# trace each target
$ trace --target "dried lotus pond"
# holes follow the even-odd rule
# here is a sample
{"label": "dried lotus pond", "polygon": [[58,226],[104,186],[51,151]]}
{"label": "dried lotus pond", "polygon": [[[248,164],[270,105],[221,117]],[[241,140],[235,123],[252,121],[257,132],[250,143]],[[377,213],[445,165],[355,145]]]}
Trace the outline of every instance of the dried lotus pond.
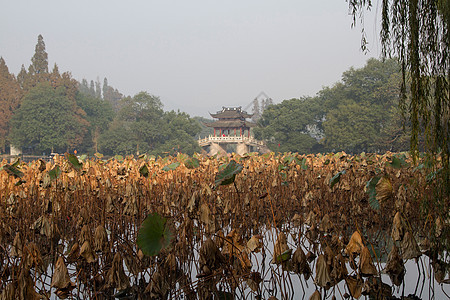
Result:
{"label": "dried lotus pond", "polygon": [[28,164],[18,161],[12,163],[3,161],[0,173],[0,299],[324,299],[367,298],[374,299],[446,299],[450,293],[449,282],[449,196],[436,194],[437,177],[419,161],[415,166],[407,154],[361,155],[353,156],[343,153],[320,155],[272,154],[211,158],[198,155],[161,158],[143,156],[101,160],[96,157],[80,159],[70,155],[58,156],[51,162],[36,161]]}

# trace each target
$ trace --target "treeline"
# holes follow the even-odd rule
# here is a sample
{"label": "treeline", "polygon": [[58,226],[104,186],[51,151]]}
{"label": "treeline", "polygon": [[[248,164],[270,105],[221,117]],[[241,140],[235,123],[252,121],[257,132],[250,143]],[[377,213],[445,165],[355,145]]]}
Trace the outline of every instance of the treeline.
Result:
{"label": "treeline", "polygon": [[91,153],[100,152],[108,155],[142,153],[161,155],[182,152],[190,154],[200,150],[195,138],[201,129],[198,122],[185,113],[163,110],[163,105],[159,98],[146,92],[141,92],[132,97],[125,97],[116,89],[109,86],[106,77],[101,85],[100,80],[88,82],[85,78],[80,82],[72,78],[69,72],[60,73],[56,64],[50,72],[48,66],[48,56],[43,38],[40,34],[28,71],[23,64],[21,70],[16,76],[10,73],[4,59],[0,56],[0,152],[6,153],[11,146],[22,149],[24,153],[37,154],[72,151],[76,150],[80,153]]}
{"label": "treeline", "polygon": [[286,100],[279,104],[269,106],[264,112],[258,122],[260,127],[254,129],[254,134],[257,139],[265,140],[271,150],[278,152],[290,152],[311,153],[344,151],[350,153],[371,152],[404,151],[409,150],[409,135],[405,132],[404,127],[409,127],[403,121],[399,106],[399,100],[401,81],[400,67],[395,59],[391,59],[384,61],[370,59],[362,69],[350,69],[342,74],[342,80],[331,87],[325,87],[314,97]]}

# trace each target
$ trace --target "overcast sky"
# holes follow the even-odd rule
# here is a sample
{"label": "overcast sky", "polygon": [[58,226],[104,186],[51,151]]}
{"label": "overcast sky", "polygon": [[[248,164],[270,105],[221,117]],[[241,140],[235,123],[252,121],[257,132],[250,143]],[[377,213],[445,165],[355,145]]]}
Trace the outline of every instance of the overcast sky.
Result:
{"label": "overcast sky", "polygon": [[324,86],[330,86],[340,80],[342,72],[352,67],[359,68],[371,57],[378,57],[380,52],[377,32],[380,27],[375,16],[376,6],[366,17],[365,25],[368,37],[370,52],[366,55],[360,50],[361,26],[351,28],[352,21],[346,0],[221,0],[177,0],[155,1],[149,0],[131,1],[97,0],[93,1],[43,0],[38,1],[0,0],[0,54],[5,60],[10,72],[17,74],[23,63],[27,69],[31,61],[39,33],[43,35],[49,57],[50,70],[56,62],[61,72],[70,71],[75,79],[101,80],[107,76],[109,84],[124,94],[132,96],[143,90],[160,97],[166,110],[179,109],[192,115],[208,116],[208,112],[215,112],[223,106],[247,106],[262,90],[277,103],[285,99],[314,95]]}

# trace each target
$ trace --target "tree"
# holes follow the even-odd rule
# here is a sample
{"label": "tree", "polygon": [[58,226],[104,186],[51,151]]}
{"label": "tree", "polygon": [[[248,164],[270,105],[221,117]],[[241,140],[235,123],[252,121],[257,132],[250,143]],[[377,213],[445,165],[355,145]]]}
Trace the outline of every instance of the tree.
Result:
{"label": "tree", "polygon": [[114,112],[110,103],[99,98],[93,97],[80,92],[76,94],[76,99],[77,105],[86,113],[85,118],[89,123],[88,131],[86,135],[83,140],[83,142],[80,146],[80,151],[94,152],[98,152],[98,140],[100,135],[107,130],[114,117]]}
{"label": "tree", "polygon": [[61,87],[55,89],[48,83],[40,83],[29,91],[24,97],[21,105],[16,111],[11,121],[11,130],[10,139],[12,144],[17,147],[21,147],[29,150],[34,153],[50,152],[51,150],[63,152],[78,146],[80,139],[79,135],[83,135],[83,127],[74,115],[73,108],[73,104],[66,94],[66,90]]}
{"label": "tree", "polygon": [[99,143],[100,150],[106,154],[133,154],[137,152],[159,155],[165,155],[180,152],[191,154],[199,149],[198,143],[194,138],[201,130],[196,120],[190,118],[187,114],[173,111],[169,112],[164,112],[162,103],[158,97],[151,95],[146,92],[141,92],[133,97],[126,97],[121,100],[120,104],[120,108],[113,122],[107,131],[100,136]]}
{"label": "tree", "polygon": [[[443,170],[442,185],[448,197],[450,190],[450,172],[449,163],[450,147],[449,143],[450,131],[450,58],[449,54],[450,38],[450,0],[429,0],[425,1],[413,0],[382,0],[382,26],[380,32],[383,57],[397,56],[401,66],[402,75],[400,108],[411,124],[411,152],[416,159],[419,151],[419,140],[421,135],[425,135],[427,153],[438,168],[441,160]],[[363,16],[363,9],[370,9],[372,4],[370,0],[358,0],[348,2],[353,13],[353,23],[357,21],[358,16]],[[363,47],[367,46],[363,35]],[[406,93],[410,89],[410,94]]]}
{"label": "tree", "polygon": [[14,112],[19,105],[20,100],[21,96],[21,90],[19,84],[12,74],[10,74],[5,62],[1,56],[0,59],[0,152],[5,152],[5,149],[8,143],[7,138],[9,134],[10,126],[9,122]]}
{"label": "tree", "polygon": [[37,74],[48,73],[48,55],[45,48],[45,44],[42,35],[38,35],[38,41],[35,48],[35,53],[31,59],[32,63],[29,70],[31,74]]}
{"label": "tree", "polygon": [[308,125],[314,122],[315,113],[312,110],[312,103],[313,99],[308,98],[296,99],[286,100],[277,105],[270,105],[264,112],[258,123],[260,126],[254,129],[255,138],[266,141],[269,148],[274,151],[285,152],[293,152],[308,153],[317,142],[308,132]]}

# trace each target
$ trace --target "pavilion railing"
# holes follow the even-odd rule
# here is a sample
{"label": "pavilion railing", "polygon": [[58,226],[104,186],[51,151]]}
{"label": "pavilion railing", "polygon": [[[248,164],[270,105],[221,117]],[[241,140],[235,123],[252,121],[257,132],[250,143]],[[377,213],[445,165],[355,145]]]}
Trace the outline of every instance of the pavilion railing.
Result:
{"label": "pavilion railing", "polygon": [[251,145],[261,146],[265,146],[264,142],[257,140],[256,139],[252,137],[238,136],[213,136],[211,135],[198,141],[200,146],[206,146],[212,143],[243,143]]}

